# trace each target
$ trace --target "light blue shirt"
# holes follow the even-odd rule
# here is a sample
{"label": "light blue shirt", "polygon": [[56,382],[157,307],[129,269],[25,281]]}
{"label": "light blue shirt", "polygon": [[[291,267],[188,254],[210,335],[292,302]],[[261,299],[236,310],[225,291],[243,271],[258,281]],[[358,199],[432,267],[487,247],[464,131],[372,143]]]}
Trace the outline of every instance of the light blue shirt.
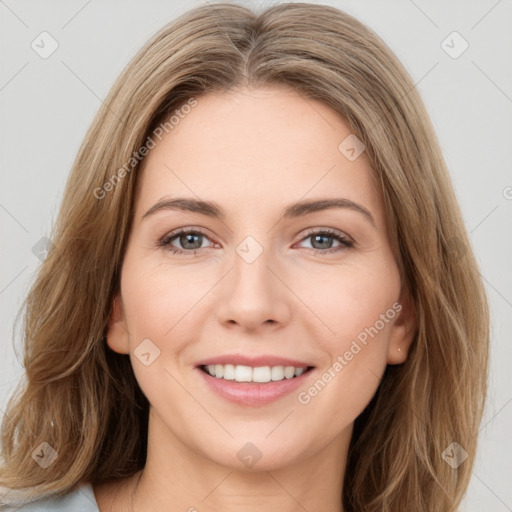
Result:
{"label": "light blue shirt", "polygon": [[12,512],[16,511],[25,512],[100,512],[94,494],[92,485],[89,483],[83,483],[77,488],[61,496],[40,499],[24,504],[5,508],[0,505],[0,510],[4,510]]}

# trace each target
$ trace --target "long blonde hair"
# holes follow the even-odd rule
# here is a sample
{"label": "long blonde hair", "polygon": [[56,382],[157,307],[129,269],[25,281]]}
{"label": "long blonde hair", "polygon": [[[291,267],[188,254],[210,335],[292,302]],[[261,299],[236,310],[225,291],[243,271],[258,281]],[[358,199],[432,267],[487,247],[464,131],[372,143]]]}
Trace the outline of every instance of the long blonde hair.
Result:
{"label": "long blonde hair", "polygon": [[[52,237],[53,245],[24,303],[24,378],[10,400],[2,423],[0,485],[11,490],[3,496],[6,503],[13,490],[23,490],[29,499],[67,492],[84,480],[96,484],[129,476],[145,466],[148,402],[136,382],[128,356],[115,353],[107,348],[104,335],[114,295],[119,290],[119,278],[131,218],[140,149],[148,145],[159,123],[193,98],[241,85],[288,85],[305,97],[320,101],[338,112],[366,147],[366,153],[383,194],[391,244],[415,311],[417,331],[405,364],[388,366],[375,396],[355,422],[344,482],[339,482],[345,511],[455,511],[469,483],[486,392],[489,331],[489,315],[484,289],[437,139],[414,83],[398,60],[376,34],[352,17],[332,7],[304,3],[278,4],[258,13],[240,5],[219,3],[195,8],[161,29],[136,55],[116,81],[88,131],[71,170]],[[443,452],[455,441],[469,454],[466,460],[456,468],[444,461]],[[31,454],[46,442],[58,453],[50,467],[42,468]]]}

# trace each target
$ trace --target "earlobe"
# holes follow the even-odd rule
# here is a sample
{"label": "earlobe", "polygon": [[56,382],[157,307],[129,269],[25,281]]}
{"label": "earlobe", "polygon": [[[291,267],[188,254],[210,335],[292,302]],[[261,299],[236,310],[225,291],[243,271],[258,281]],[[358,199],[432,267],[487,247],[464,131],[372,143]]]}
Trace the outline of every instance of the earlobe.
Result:
{"label": "earlobe", "polygon": [[128,332],[125,320],[123,307],[121,297],[117,294],[114,299],[108,322],[108,327],[106,336],[106,340],[109,348],[118,353],[123,354],[129,354],[129,341]]}
{"label": "earlobe", "polygon": [[402,307],[398,314],[398,316],[395,320],[392,328],[389,343],[387,359],[387,364],[401,364],[406,361],[408,352],[416,333],[416,318],[413,304],[408,293],[404,292],[401,297],[399,303]]}

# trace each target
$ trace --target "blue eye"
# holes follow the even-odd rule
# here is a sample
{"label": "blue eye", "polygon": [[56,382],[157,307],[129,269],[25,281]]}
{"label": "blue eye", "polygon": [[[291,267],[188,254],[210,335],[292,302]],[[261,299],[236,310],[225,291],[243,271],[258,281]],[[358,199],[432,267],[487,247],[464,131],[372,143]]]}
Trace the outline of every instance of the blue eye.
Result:
{"label": "blue eye", "polygon": [[[180,254],[195,255],[197,251],[203,249],[203,243],[205,239],[210,240],[204,233],[198,230],[189,230],[183,229],[176,232],[170,233],[157,243],[158,245],[175,254]],[[320,248],[311,247],[311,250],[316,254],[323,254],[337,252],[354,246],[354,243],[348,236],[340,232],[328,229],[312,231],[300,240],[301,242],[311,238],[313,244],[319,244]],[[332,247],[332,239],[339,242],[339,246]],[[177,240],[181,247],[177,247],[172,243]]]}
{"label": "blue eye", "polygon": [[[205,234],[199,231],[193,230],[180,230],[180,231],[168,234],[166,237],[159,242],[160,246],[164,247],[171,252],[179,254],[186,253],[190,253],[194,255],[198,249],[202,248],[202,239],[207,238]],[[183,249],[175,247],[172,242],[177,239],[179,243],[182,244]],[[198,238],[199,240],[199,246],[198,243]]]}
{"label": "blue eye", "polygon": [[[321,248],[320,249],[313,247],[312,249],[316,254],[323,253],[323,254],[337,252],[344,249],[352,247],[354,243],[348,236],[329,229],[318,231],[313,231],[307,234],[302,240],[306,240],[311,239],[313,244],[319,244]],[[332,241],[333,239],[339,242],[340,245],[332,247]]]}

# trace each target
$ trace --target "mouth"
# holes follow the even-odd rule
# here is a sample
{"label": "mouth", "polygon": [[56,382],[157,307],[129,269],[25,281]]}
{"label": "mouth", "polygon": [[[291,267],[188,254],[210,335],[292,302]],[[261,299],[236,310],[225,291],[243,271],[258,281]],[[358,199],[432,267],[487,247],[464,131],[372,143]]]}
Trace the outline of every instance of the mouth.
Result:
{"label": "mouth", "polygon": [[269,383],[295,379],[306,373],[310,372],[315,366],[300,367],[276,365],[277,366],[263,366],[253,367],[244,365],[222,364],[216,364],[214,365],[199,365],[198,368],[209,376],[228,381],[251,384],[265,384]]}
{"label": "mouth", "polygon": [[249,407],[261,407],[293,394],[301,386],[305,386],[315,373],[315,366],[296,367],[292,366],[258,366],[254,367],[242,365],[224,364],[206,365],[202,364],[195,367],[196,372],[208,390],[218,397],[238,406]]}

